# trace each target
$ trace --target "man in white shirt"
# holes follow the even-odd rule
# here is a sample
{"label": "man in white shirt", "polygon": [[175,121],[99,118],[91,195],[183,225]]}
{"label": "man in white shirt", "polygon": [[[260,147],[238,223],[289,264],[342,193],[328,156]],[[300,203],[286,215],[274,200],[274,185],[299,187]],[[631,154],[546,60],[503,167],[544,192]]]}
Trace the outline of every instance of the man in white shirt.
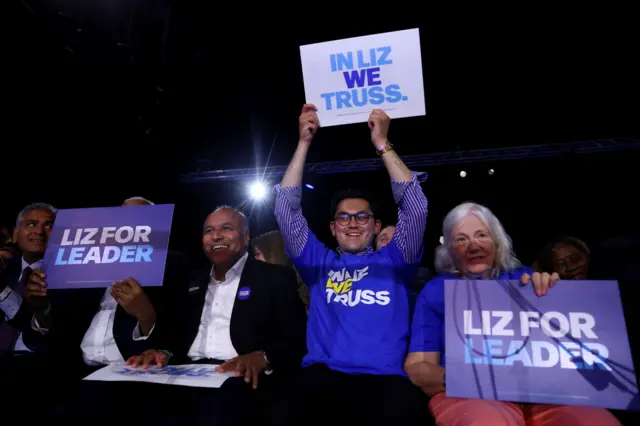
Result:
{"label": "man in white shirt", "polygon": [[[55,327],[51,333],[50,340],[67,353],[70,359],[74,360],[78,345],[81,351],[82,361],[79,366],[78,375],[84,376],[106,365],[120,363],[124,363],[126,358],[152,347],[154,341],[147,341],[153,333],[156,319],[156,310],[152,301],[159,303],[162,287],[143,289],[134,278],[127,278],[105,289],[85,289],[53,291],[53,316]],[[31,274],[31,278],[28,288],[47,296],[46,275],[36,268]],[[164,281],[175,278],[175,255],[168,255]],[[124,201],[123,207],[147,205],[154,203],[141,197],[133,197]],[[188,274],[186,267],[179,273]]]}
{"label": "man in white shirt", "polygon": [[202,247],[211,264],[195,273],[190,284],[171,297],[172,302],[165,314],[158,316],[157,331],[163,335],[163,351],[151,350],[129,360],[128,364],[134,366],[201,363],[218,365],[219,371],[235,371],[237,377],[228,379],[220,389],[186,388],[156,385],[152,392],[153,398],[179,400],[183,410],[191,415],[193,424],[233,425],[250,423],[264,397],[292,373],[298,370],[306,349],[306,310],[298,295],[296,275],[293,269],[258,261],[247,253],[250,236],[247,218],[237,210],[225,206],[217,209],[207,217],[203,228]]}

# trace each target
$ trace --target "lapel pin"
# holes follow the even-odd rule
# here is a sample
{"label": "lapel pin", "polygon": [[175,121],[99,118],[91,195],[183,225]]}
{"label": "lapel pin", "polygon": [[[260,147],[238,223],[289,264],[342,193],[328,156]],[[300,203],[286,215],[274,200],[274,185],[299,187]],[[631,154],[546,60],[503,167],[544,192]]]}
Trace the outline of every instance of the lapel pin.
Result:
{"label": "lapel pin", "polygon": [[240,300],[244,300],[248,299],[251,293],[251,289],[248,287],[244,287],[238,290],[238,297]]}

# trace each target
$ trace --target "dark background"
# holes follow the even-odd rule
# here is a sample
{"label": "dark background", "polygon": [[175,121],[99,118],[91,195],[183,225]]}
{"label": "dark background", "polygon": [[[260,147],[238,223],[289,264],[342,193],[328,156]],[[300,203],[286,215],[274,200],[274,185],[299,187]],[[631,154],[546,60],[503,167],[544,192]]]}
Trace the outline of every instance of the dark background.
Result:
{"label": "dark background", "polygon": [[[248,168],[288,163],[297,141],[297,117],[304,100],[299,45],[396,30],[420,27],[427,116],[393,121],[390,136],[400,155],[545,144],[639,135],[638,31],[629,11],[485,8],[422,9],[398,2],[378,8],[372,6],[292,5],[280,10],[244,4],[240,7],[192,1],[7,1],[1,19],[10,34],[4,49],[2,164],[4,189],[0,220],[10,224],[23,204],[42,200],[63,208],[119,205],[125,198],[139,194],[160,203],[177,204],[172,246],[180,250],[199,254],[200,227],[207,213],[218,204],[243,204],[249,181],[180,184],[179,175],[199,169]],[[529,265],[542,246],[556,234],[574,234],[612,253],[638,246],[636,213],[638,150],[615,153],[574,155],[421,168],[431,176],[423,186],[430,202],[424,262],[430,265],[444,215],[459,202],[471,200],[486,204],[502,220],[522,260]],[[338,187],[365,187],[392,203],[388,178],[383,171],[306,177],[317,189],[305,192],[304,207],[313,228],[328,243],[328,200]],[[322,129],[311,152],[309,162],[375,158],[365,123]],[[253,235],[273,229],[272,199],[258,205],[244,204],[251,214]],[[463,168],[469,174],[463,180],[459,174]]]}

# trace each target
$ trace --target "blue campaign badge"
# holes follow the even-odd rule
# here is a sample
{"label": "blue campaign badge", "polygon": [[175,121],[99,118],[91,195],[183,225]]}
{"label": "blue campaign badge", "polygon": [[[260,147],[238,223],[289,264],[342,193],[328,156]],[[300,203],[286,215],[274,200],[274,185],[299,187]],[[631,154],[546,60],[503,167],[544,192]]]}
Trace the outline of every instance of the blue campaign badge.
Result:
{"label": "blue campaign badge", "polygon": [[248,299],[251,293],[251,289],[248,287],[244,287],[238,290],[238,297],[240,300],[244,300]]}

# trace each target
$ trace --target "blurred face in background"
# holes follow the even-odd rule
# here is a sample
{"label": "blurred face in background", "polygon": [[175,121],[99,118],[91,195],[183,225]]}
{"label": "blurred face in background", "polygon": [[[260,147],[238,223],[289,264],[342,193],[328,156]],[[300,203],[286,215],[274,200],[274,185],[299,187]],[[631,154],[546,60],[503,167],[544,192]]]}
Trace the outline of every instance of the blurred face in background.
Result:
{"label": "blurred face in background", "polygon": [[554,271],[558,273],[561,279],[568,280],[586,280],[588,275],[589,261],[589,256],[574,245],[562,242],[555,245],[552,251],[552,259]]}
{"label": "blurred face in background", "polygon": [[4,270],[4,269],[12,259],[14,255],[14,254],[11,250],[7,249],[0,248],[0,271]]}
{"label": "blurred face in background", "polygon": [[387,226],[377,235],[376,240],[376,251],[377,251],[388,245],[391,241],[395,232],[395,226]]}
{"label": "blurred face in background", "polygon": [[452,241],[455,252],[454,257],[457,267],[463,274],[478,275],[482,275],[491,272],[494,264],[496,253],[496,246],[487,226],[475,215],[472,214],[465,217],[457,223],[453,230]]}
{"label": "blurred face in background", "polygon": [[31,263],[43,257],[51,232],[55,218],[53,214],[46,210],[30,210],[25,213],[20,221],[15,231],[14,238],[24,257],[27,262]]}
{"label": "blurred face in background", "polygon": [[258,260],[263,262],[267,262],[266,261],[264,254],[260,248],[256,247],[254,248],[255,258]]}

